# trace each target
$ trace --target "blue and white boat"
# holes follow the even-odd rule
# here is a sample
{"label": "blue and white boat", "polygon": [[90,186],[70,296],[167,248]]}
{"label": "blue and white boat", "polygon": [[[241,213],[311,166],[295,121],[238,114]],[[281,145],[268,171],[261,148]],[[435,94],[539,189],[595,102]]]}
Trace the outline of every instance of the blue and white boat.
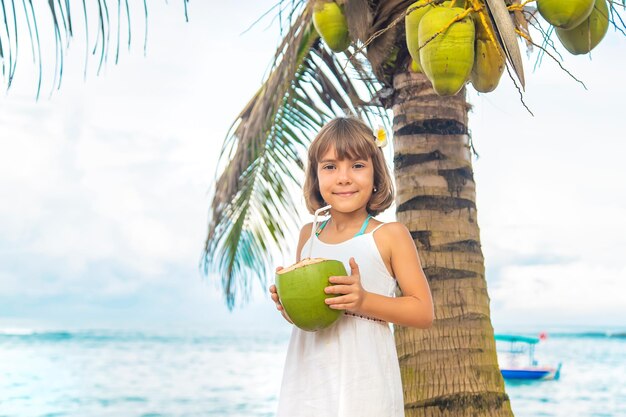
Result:
{"label": "blue and white boat", "polygon": [[541,338],[537,337],[505,334],[496,334],[495,337],[499,364],[501,372],[504,378],[508,380],[558,380],[560,376],[561,363],[554,367],[550,366],[540,365],[534,357],[535,351],[535,345],[540,342]]}

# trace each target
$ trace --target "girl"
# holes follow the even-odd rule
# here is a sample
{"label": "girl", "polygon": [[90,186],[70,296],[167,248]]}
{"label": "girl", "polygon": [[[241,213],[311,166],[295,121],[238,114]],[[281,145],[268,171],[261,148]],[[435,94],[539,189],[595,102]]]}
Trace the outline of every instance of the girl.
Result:
{"label": "girl", "polygon": [[[331,205],[330,218],[321,224],[316,233],[312,256],[342,260],[351,275],[330,277],[331,286],[324,289],[327,294],[340,294],[325,301],[331,309],[345,310],[344,316],[330,327],[316,332],[302,331],[294,325],[285,364],[277,417],[404,417],[403,396],[397,354],[389,323],[428,329],[433,319],[433,307],[430,291],[412,238],[405,226],[399,223],[382,223],[372,218],[393,204],[393,185],[381,150],[371,129],[358,119],[348,117],[334,119],[323,127],[309,148],[304,192],[307,208],[312,213],[323,206]],[[297,248],[297,261],[308,252],[312,226],[310,222],[302,228]],[[288,321],[273,284],[269,292],[278,309]],[[398,286],[403,296],[393,297]]]}

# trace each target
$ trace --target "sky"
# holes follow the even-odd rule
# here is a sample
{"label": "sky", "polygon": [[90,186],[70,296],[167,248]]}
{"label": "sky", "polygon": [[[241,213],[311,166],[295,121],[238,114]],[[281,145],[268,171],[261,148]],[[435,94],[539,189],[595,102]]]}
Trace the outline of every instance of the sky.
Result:
{"label": "sky", "polygon": [[[249,303],[230,312],[225,306],[216,275],[204,276],[200,267],[218,151],[232,121],[261,84],[279,40],[277,22],[270,16],[249,27],[273,6],[273,2],[190,2],[187,23],[181,1],[150,3],[148,41],[145,56],[143,49],[143,21],[140,14],[133,19],[134,42],[129,51],[123,47],[117,66],[111,59],[97,76],[97,59],[91,58],[84,78],[84,39],[77,33],[65,58],[61,89],[52,91],[52,57],[45,62],[42,96],[36,101],[36,73],[24,46],[13,85],[0,99],[0,328],[30,327],[81,328],[140,326],[175,327],[191,325],[209,329],[252,326],[285,327],[263,286],[256,285]],[[495,330],[576,326],[588,328],[626,328],[626,267],[622,261],[626,248],[626,179],[624,117],[626,38],[612,30],[590,56],[571,56],[562,49],[564,67],[585,83],[587,89],[564,73],[548,56],[535,70],[536,51],[523,56],[527,80],[523,99],[534,117],[521,104],[519,94],[505,74],[497,91],[487,94],[467,93],[471,104],[470,127],[478,157],[474,159],[478,214]],[[389,210],[380,217],[391,222],[395,215]],[[289,253],[283,264],[293,261]]]}

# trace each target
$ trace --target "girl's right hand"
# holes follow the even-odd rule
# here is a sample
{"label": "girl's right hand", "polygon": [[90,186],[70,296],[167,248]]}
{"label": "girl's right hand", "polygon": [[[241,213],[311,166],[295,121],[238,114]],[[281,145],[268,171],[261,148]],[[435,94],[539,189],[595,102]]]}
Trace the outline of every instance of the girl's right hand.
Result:
{"label": "girl's right hand", "polygon": [[[269,290],[272,300],[275,302],[277,310],[279,310],[285,319],[290,323],[293,323],[290,319],[286,314],[284,308],[281,303],[278,295],[276,286],[272,284],[269,288]],[[276,268],[276,272],[277,272],[283,269],[283,268],[284,267],[280,266]]]}

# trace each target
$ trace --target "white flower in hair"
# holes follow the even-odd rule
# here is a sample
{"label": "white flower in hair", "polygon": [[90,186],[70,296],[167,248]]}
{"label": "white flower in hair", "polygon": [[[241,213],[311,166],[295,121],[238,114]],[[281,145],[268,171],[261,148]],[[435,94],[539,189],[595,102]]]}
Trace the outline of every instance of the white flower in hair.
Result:
{"label": "white flower in hair", "polygon": [[375,141],[376,145],[380,148],[384,148],[387,144],[387,134],[383,126],[378,126],[378,127],[375,133]]}

